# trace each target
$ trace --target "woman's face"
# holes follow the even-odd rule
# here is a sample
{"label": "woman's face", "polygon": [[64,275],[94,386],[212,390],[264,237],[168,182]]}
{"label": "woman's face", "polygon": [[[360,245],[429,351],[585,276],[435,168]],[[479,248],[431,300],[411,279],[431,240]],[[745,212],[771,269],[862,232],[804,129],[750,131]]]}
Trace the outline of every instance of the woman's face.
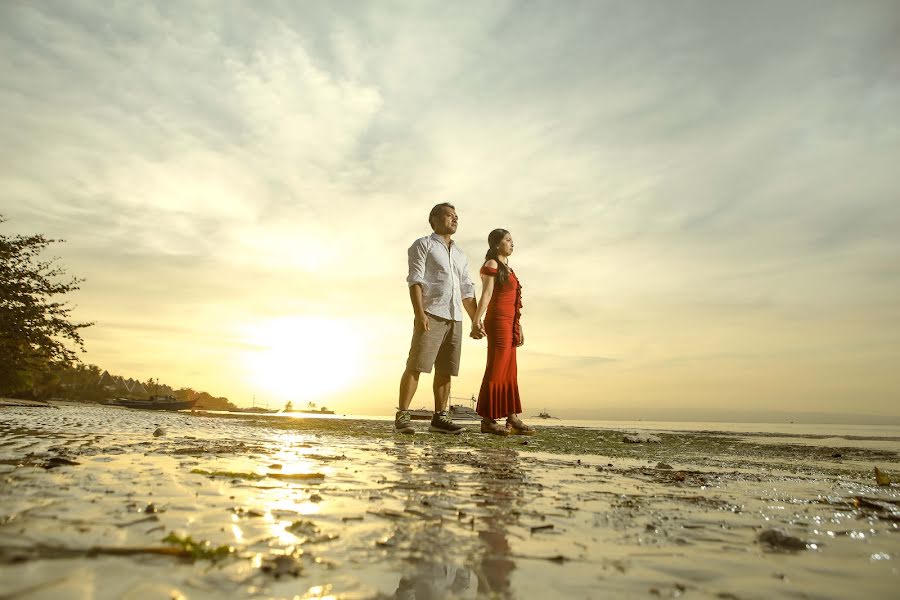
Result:
{"label": "woman's face", "polygon": [[509,256],[513,253],[514,245],[511,235],[508,232],[504,237],[498,244],[498,255],[503,256]]}

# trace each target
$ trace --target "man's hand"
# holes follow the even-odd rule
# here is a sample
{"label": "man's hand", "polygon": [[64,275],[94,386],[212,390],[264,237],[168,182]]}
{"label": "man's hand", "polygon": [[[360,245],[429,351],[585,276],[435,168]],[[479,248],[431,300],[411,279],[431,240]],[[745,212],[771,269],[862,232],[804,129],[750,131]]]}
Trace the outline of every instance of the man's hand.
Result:
{"label": "man's hand", "polygon": [[416,315],[415,320],[415,329],[421,329],[425,331],[429,331],[429,320],[427,314],[423,312],[423,313]]}

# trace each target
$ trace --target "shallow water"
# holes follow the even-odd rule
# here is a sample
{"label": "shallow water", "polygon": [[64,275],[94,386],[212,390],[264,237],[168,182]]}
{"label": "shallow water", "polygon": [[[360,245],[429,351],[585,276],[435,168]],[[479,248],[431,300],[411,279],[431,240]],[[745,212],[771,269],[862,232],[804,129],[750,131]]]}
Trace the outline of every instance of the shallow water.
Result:
{"label": "shallow water", "polygon": [[[866,448],[867,440],[815,441],[808,432],[740,431],[717,433],[660,428],[661,444],[624,444],[617,428],[543,427],[536,438],[487,438],[471,430],[456,439],[426,434],[397,438],[386,421],[151,413],[112,407],[70,405],[52,409],[3,409],[0,416],[0,598],[220,598],[224,597],[469,598],[615,597],[778,598],[893,598],[900,580],[900,488],[877,486],[870,472],[874,464],[900,479],[900,459],[892,442]],[[162,553],[179,547],[163,541],[171,533],[211,544],[194,553],[196,560]],[[801,547],[777,549],[759,541],[760,533],[776,527],[799,542]],[[203,557],[221,545],[233,550],[215,562]]]}

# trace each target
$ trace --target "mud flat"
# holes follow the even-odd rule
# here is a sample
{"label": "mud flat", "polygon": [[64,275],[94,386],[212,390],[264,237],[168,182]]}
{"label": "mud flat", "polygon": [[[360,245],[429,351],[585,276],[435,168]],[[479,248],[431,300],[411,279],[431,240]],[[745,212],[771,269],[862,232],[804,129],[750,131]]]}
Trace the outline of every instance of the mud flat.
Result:
{"label": "mud flat", "polygon": [[0,598],[477,598],[897,598],[900,585],[900,485],[878,485],[873,474],[875,465],[893,481],[900,480],[900,438],[822,440],[715,432],[654,431],[659,442],[624,443],[625,431],[542,427],[535,438],[491,438],[472,429],[458,438],[428,434],[397,438],[386,421],[303,419],[243,415],[161,414],[112,407],[60,405],[56,411],[11,407],[0,409]]}

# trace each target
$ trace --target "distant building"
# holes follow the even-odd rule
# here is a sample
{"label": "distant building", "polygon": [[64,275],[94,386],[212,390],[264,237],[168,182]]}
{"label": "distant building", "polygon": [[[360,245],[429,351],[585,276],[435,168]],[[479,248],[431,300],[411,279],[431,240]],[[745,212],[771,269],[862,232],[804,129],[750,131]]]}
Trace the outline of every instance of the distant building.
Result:
{"label": "distant building", "polygon": [[98,383],[99,386],[107,390],[112,391],[116,390],[116,384],[113,378],[107,370],[104,370],[100,376]]}

